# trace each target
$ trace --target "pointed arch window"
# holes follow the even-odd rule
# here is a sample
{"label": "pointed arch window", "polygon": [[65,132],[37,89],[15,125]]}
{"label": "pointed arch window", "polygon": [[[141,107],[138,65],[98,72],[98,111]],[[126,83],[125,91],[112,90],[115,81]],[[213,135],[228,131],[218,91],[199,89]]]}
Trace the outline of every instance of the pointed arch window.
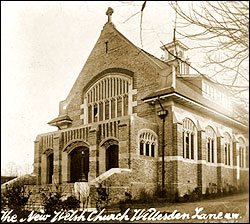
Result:
{"label": "pointed arch window", "polygon": [[187,118],[186,117],[183,121],[183,158],[195,160],[197,155],[197,129],[195,125],[191,119]]}

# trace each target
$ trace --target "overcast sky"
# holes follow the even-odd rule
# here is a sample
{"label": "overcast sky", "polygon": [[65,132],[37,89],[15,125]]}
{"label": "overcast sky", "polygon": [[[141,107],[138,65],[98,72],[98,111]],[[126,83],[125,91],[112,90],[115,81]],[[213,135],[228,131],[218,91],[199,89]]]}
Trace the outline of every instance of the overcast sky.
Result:
{"label": "overcast sky", "polygon": [[[2,43],[1,58],[1,126],[2,130],[1,143],[1,164],[4,169],[11,161],[19,165],[32,164],[34,159],[34,142],[36,135],[57,130],[46,123],[57,117],[59,112],[59,102],[66,98],[98,38],[103,27],[107,20],[106,11],[109,6],[115,10],[112,19],[118,30],[136,45],[140,47],[140,15],[135,16],[124,23],[130,16],[139,11],[143,2],[115,2],[103,1],[99,2],[93,1],[89,2],[83,1],[71,2],[43,2],[1,2],[1,39]],[[146,51],[159,57],[163,54],[160,49],[161,42],[167,43],[173,40],[174,14],[167,2],[147,2],[143,17],[143,46]],[[199,57],[195,57],[196,52],[188,52],[190,60],[197,67],[203,58],[199,51]],[[193,43],[182,40],[187,45],[191,48]]]}

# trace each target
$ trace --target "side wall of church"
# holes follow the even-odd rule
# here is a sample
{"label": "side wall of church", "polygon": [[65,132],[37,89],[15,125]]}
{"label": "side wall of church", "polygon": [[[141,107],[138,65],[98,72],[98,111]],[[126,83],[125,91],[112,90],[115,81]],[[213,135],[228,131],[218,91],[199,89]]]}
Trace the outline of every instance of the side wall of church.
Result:
{"label": "side wall of church", "polygon": [[[175,123],[175,131],[177,134],[178,156],[170,158],[170,160],[178,160],[178,171],[176,179],[180,195],[193,190],[197,187],[202,190],[202,193],[211,192],[228,188],[231,186],[237,186],[242,183],[246,184],[243,180],[245,177],[246,169],[250,167],[246,164],[246,168],[239,168],[239,175],[237,175],[237,168],[238,144],[236,138],[244,133],[243,131],[235,129],[235,128],[211,117],[199,113],[199,112],[175,103],[173,109],[178,121],[173,121]],[[197,158],[193,160],[183,158],[183,137],[182,122],[184,118],[188,118],[192,120],[196,126],[198,135],[197,138]],[[210,126],[216,131],[217,140],[216,138],[215,157],[215,162],[213,163],[207,161],[207,153],[205,127]],[[231,137],[231,165],[225,165],[224,140],[224,133],[228,132]],[[245,135],[246,143],[246,163],[249,164],[248,153],[248,139]]]}

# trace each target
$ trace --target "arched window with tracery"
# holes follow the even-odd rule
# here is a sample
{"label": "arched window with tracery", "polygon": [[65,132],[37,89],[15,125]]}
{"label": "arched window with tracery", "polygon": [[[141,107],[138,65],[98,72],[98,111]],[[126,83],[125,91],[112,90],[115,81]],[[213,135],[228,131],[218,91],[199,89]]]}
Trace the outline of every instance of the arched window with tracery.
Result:
{"label": "arched window with tracery", "polygon": [[227,133],[225,133],[224,136],[224,161],[225,165],[232,165],[232,143],[231,136]]}
{"label": "arched window with tracery", "polygon": [[157,136],[153,131],[149,130],[143,130],[139,132],[139,154],[151,157],[156,157],[156,150],[158,145],[157,142]]}
{"label": "arched window with tracery", "polygon": [[216,161],[216,134],[214,130],[211,126],[207,126],[206,129],[206,142],[207,158],[207,162],[215,163]]}
{"label": "arched window with tracery", "polygon": [[132,114],[132,79],[126,76],[122,75],[107,75],[99,80],[86,91],[84,98],[84,102],[83,106],[84,114],[84,124],[102,121],[111,119]]}
{"label": "arched window with tracery", "polygon": [[246,166],[246,148],[244,139],[240,137],[239,140],[239,167],[241,168],[245,168]]}
{"label": "arched window with tracery", "polygon": [[183,121],[183,158],[195,160],[197,155],[197,129],[194,123],[191,119],[187,118],[186,117]]}

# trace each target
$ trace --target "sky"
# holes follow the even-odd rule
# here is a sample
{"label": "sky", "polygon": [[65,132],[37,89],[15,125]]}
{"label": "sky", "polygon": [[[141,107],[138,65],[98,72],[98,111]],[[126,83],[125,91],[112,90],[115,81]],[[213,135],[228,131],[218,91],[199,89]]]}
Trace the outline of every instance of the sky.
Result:
{"label": "sky", "polygon": [[[3,175],[10,166],[15,165],[19,167],[29,167],[30,172],[34,159],[34,141],[37,135],[57,130],[57,128],[49,126],[47,123],[58,116],[59,110],[59,102],[65,99],[78,76],[98,38],[104,25],[107,20],[106,11],[109,6],[114,9],[112,20],[118,30],[137,46],[142,47],[140,41],[140,13],[128,20],[131,15],[141,10],[142,2],[94,1],[65,1],[13,2],[1,1],[1,8],[1,106],[1,170]],[[175,15],[167,2],[152,2],[148,1],[143,13],[142,36],[144,50],[160,58],[163,53],[160,49],[161,45],[172,41]],[[190,51],[189,56],[190,60],[194,66],[199,66],[204,57],[199,50],[199,57],[195,51]],[[187,40],[181,40],[191,48],[195,44]]]}

